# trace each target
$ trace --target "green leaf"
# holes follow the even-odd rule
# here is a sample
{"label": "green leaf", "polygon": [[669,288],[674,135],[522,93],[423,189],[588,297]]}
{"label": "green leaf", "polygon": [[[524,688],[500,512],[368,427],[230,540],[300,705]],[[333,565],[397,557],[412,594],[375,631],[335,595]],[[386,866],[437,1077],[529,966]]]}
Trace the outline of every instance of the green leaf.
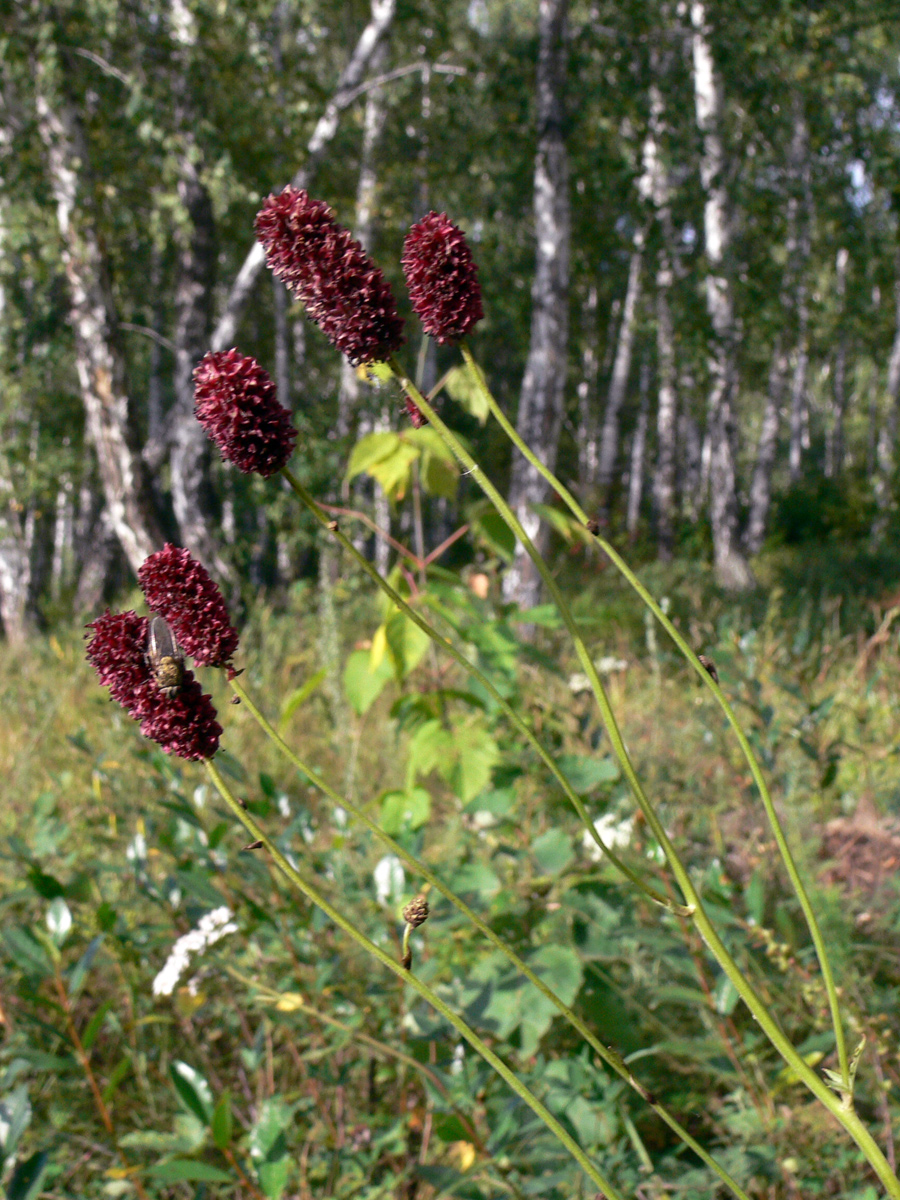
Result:
{"label": "green leaf", "polygon": [[294,691],[283,701],[279,721],[279,731],[283,733],[291,717],[302,704],[309,698],[325,679],[328,673],[328,667],[323,667],[302,685]]}
{"label": "green leaf", "polygon": [[412,831],[427,823],[431,814],[431,801],[429,793],[422,787],[413,787],[407,790],[387,792],[382,798],[381,821],[382,829],[391,836],[395,836],[408,830]]}
{"label": "green leaf", "polygon": [[428,427],[406,431],[403,436],[406,441],[418,447],[421,453],[420,482],[424,490],[431,494],[443,496],[448,499],[454,499],[458,487],[459,469],[455,458],[436,431]]}
{"label": "green leaf", "polygon": [[463,365],[454,368],[447,374],[444,385],[448,393],[465,411],[478,420],[481,425],[485,424],[490,412],[486,398],[473,378],[469,368]]}
{"label": "green leaf", "polygon": [[464,804],[486,788],[490,780],[492,770],[500,758],[500,752],[496,742],[475,718],[453,729],[447,729],[437,719],[424,722],[417,730],[410,743],[408,753],[408,777],[410,781],[417,774],[425,775],[435,769],[441,774]]}
{"label": "green leaf", "polygon": [[[581,985],[582,969],[579,957],[570,947],[547,945],[538,950],[529,960],[529,965],[558,996],[566,1005],[571,1005]],[[532,985],[526,983],[522,989],[519,1002],[520,1022],[520,1048],[523,1055],[529,1057],[536,1052],[540,1039],[544,1036],[557,1013],[555,1006]]]}
{"label": "green leaf", "polygon": [[474,511],[469,518],[474,538],[486,547],[488,551],[508,563],[513,560],[516,542],[515,536],[500,516],[492,510]]}
{"label": "green leaf", "polygon": [[402,681],[413,671],[426,653],[431,640],[427,634],[401,612],[396,612],[386,621],[385,632],[387,644],[398,680]]}
{"label": "green leaf", "polygon": [[420,482],[423,489],[427,494],[443,497],[449,500],[454,500],[457,492],[459,480],[459,470],[455,463],[449,463],[430,454],[425,454],[422,460],[420,476]]}
{"label": "green leaf", "polygon": [[30,869],[28,873],[29,882],[36,892],[44,899],[51,900],[61,897],[66,893],[62,884],[52,875],[43,871],[36,866]]}
{"label": "green leaf", "polygon": [[121,1083],[128,1074],[132,1066],[132,1061],[130,1056],[126,1055],[119,1062],[113,1070],[106,1085],[103,1090],[102,1095],[104,1102],[111,1100]]}
{"label": "green leaf", "polygon": [[574,856],[571,839],[560,829],[553,828],[542,834],[532,842],[531,850],[542,872],[551,875],[558,874],[571,862]]}
{"label": "green leaf", "polygon": [[380,484],[386,495],[393,500],[402,499],[410,485],[412,463],[420,457],[421,449],[403,435],[387,431],[369,434],[358,442],[352,452],[346,478],[350,480],[360,473],[366,473]]}
{"label": "green leaf", "polygon": [[182,870],[175,872],[175,877],[179,885],[185,893],[192,896],[213,908],[217,908],[226,904],[223,894],[214,887],[206,873],[198,868],[189,870]]}
{"label": "green leaf", "polygon": [[368,434],[359,440],[352,450],[346,474],[347,481],[351,480],[357,475],[364,472],[368,472],[370,467],[391,455],[400,443],[399,434],[389,431],[381,431]]}
{"label": "green leaf", "polygon": [[264,1102],[257,1120],[250,1133],[250,1152],[256,1166],[261,1188],[268,1200],[279,1200],[287,1184],[291,1163],[285,1139],[285,1131],[292,1118],[292,1109],[279,1099],[269,1099]]}
{"label": "green leaf", "polygon": [[247,773],[241,762],[227,750],[221,749],[215,755],[216,766],[227,776],[242,784],[247,783]]}
{"label": "green leaf", "polygon": [[170,1064],[170,1074],[178,1096],[187,1109],[206,1124],[210,1123],[213,1113],[213,1103],[211,1089],[201,1074],[187,1063],[176,1060]]}
{"label": "green leaf", "polygon": [[232,1136],[232,1117],[230,1097],[230,1092],[226,1090],[222,1094],[216,1104],[211,1123],[211,1127],[214,1144],[218,1149],[223,1150],[229,1147]]}
{"label": "green leaf", "polygon": [[533,511],[543,519],[568,543],[580,542],[589,545],[594,544],[594,537],[583,524],[567,512],[561,509],[535,502],[531,507]]}
{"label": "green leaf", "polygon": [[577,794],[585,795],[602,784],[613,782],[619,778],[620,771],[617,763],[611,758],[596,759],[578,755],[562,755],[557,761],[560,770]]}
{"label": "green leaf", "polygon": [[68,989],[70,997],[79,993],[89,972],[103,939],[101,935],[93,937],[78,961],[70,971]]}
{"label": "green leaf", "polygon": [[112,1006],[112,1001],[108,1000],[101,1004],[89,1022],[81,1038],[83,1047],[87,1052],[92,1047],[101,1027],[106,1015]]}
{"label": "green leaf", "polygon": [[345,694],[350,705],[359,716],[366,713],[393,677],[392,665],[388,657],[384,658],[375,670],[371,670],[371,656],[368,650],[357,650],[350,654],[345,665],[343,680]]}
{"label": "green leaf", "polygon": [[228,1184],[237,1182],[231,1174],[204,1162],[185,1159],[173,1159],[150,1167],[146,1173],[149,1177],[165,1184],[196,1181]]}
{"label": "green leaf", "polygon": [[451,1112],[447,1113],[435,1112],[433,1116],[433,1129],[437,1137],[446,1142],[469,1141],[472,1135],[471,1131],[456,1113]]}
{"label": "green leaf", "polygon": [[51,965],[45,950],[33,935],[28,931],[17,927],[3,928],[1,935],[13,958],[21,967],[35,971],[42,975],[50,973]]}
{"label": "green leaf", "polygon": [[34,1200],[39,1195],[44,1175],[49,1164],[49,1156],[47,1151],[38,1151],[17,1166],[7,1187],[6,1196],[7,1200]]}
{"label": "green leaf", "polygon": [[22,1134],[30,1123],[32,1112],[26,1087],[20,1084],[0,1100],[0,1164],[11,1156]]}

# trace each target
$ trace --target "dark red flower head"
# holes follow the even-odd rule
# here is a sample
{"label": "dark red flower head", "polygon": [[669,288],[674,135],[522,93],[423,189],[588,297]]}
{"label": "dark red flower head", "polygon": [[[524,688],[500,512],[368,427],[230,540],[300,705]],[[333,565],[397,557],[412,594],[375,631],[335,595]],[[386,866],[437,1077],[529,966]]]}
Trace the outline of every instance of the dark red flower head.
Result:
{"label": "dark red flower head", "polygon": [[280,193],[268,196],[255,220],[256,236],[265,249],[268,266],[304,304],[307,314],[339,350],[354,364],[387,360],[403,343],[403,322],[386,278],[347,229],[337,224],[327,204],[311,199],[306,191],[289,187]]}
{"label": "dark red flower head", "polygon": [[164,548],[147,558],[138,571],[138,578],[149,608],[167,621],[181,649],[199,665],[231,667],[231,660],[238,646],[239,636],[231,624],[221,592],[204,567],[190,555],[188,550],[167,544]]}
{"label": "dark red flower head", "polygon": [[277,401],[275,384],[265,370],[251,357],[243,356],[235,349],[205,355],[194,371],[195,395],[195,415],[224,458],[246,473],[254,472],[267,477],[282,469],[291,458],[297,436],[288,411]]}
{"label": "dark red flower head", "polygon": [[210,697],[203,694],[199,684],[187,670],[176,696],[168,699],[155,681],[146,657],[148,620],[131,611],[120,614],[107,612],[87,627],[94,631],[85,651],[101,682],[109,688],[112,698],[118,701],[134,719],[141,721],[141,732],[158,743],[165,752],[194,760],[211,757],[216,753],[222,730]]}
{"label": "dark red flower head", "polygon": [[463,233],[447,216],[432,211],[411,228],[405,240],[402,264],[413,308],[427,333],[439,343],[455,342],[466,336],[471,329],[483,316],[480,287],[477,276],[477,268]]}

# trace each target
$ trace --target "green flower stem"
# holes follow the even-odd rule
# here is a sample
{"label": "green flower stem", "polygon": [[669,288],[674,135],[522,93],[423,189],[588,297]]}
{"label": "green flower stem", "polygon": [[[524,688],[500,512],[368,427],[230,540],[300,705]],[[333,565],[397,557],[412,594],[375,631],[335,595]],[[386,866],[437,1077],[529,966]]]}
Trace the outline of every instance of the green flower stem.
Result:
{"label": "green flower stem", "polygon": [[705,911],[699,894],[645,793],[628,754],[605,690],[569,609],[552,574],[507,503],[472,457],[417,389],[393,358],[390,364],[401,386],[491,501],[531,558],[558,608],[569,633],[582,667],[592,686],[613,749],[648,825],[662,847],[670,867],[687,903],[692,909],[691,917],[709,949],[773,1046],[806,1086],[837,1119],[859,1146],[891,1197],[900,1200],[900,1183],[877,1144],[856,1113],[837,1097],[808,1065],[785,1035],[730,954]]}
{"label": "green flower stem", "polygon": [[[842,1082],[848,1096],[852,1097],[849,1060],[836,985],[821,930],[805,887],[792,855],[763,773],[735,712],[719,686],[700,662],[696,654],[627,564],[610,544],[597,533],[596,542],[663,627],[706,686],[710,689],[735,735],[758,790],[781,857],[811,934],[825,985],[835,1037]],[[488,388],[485,380],[468,347],[463,344],[462,354],[472,376],[492,414],[514,445],[559,495],[576,519],[587,526],[588,516],[572,494],[537,458],[505,415]]]}
{"label": "green flower stem", "polygon": [[481,684],[542,760],[562,789],[600,850],[619,871],[635,886],[657,904],[681,915],[689,915],[687,911],[647,883],[606,846],[591,820],[583,803],[555,762],[539,742],[527,724],[497,690],[487,677],[456,648],[450,639],[443,636],[416,610],[410,606],[359,551],[290,471],[285,467],[282,473],[290,486],[322,526],[327,529],[401,612],[416,624],[438,646],[453,658],[461,667]]}
{"label": "green flower stem", "polygon": [[567,1131],[538,1098],[523,1084],[506,1064],[429,986],[407,971],[386,952],[363,934],[287,861],[258,824],[241,806],[228,787],[212,760],[208,758],[205,763],[208,774],[228,807],[254,840],[261,842],[282,874],[313,904],[318,908],[349,937],[402,981],[408,985],[446,1020],[494,1070],[547,1127],[602,1193],[611,1200],[624,1200],[620,1192],[604,1178]]}
{"label": "green flower stem", "polygon": [[[256,706],[239,681],[231,680],[232,688],[268,737],[302,774],[330,799],[363,825],[388,849],[453,905],[511,964],[551,1002],[558,1011],[592,1048],[599,1058],[635,1090],[676,1134],[721,1180],[739,1200],[749,1200],[743,1189],[636,1078],[617,1052],[603,1045],[579,1017],[466,903],[449,888],[422,862],[393,839],[361,808],[342,796],[296,755]],[[404,952],[407,944],[410,926],[404,935]]]}

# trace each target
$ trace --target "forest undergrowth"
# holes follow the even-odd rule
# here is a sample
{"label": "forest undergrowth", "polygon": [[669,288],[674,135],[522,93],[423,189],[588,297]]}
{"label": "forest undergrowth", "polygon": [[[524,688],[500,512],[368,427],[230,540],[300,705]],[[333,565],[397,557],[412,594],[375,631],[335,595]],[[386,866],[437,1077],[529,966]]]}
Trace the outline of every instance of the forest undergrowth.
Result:
{"label": "forest undergrowth", "polygon": [[[0,656],[0,1157],[10,1197],[501,1197],[594,1195],[558,1143],[440,1018],[295,895],[225,811],[199,766],[166,757],[105,697],[85,660],[81,628],[63,628]],[[624,884],[600,858],[559,788],[484,691],[381,610],[345,563],[325,593],[304,581],[279,605],[258,603],[240,641],[241,685],[305,763],[442,876],[627,1063],[636,1077],[758,1200],[873,1200],[879,1193],[858,1150],[779,1062],[693,930]],[[649,565],[641,576],[694,648],[711,658],[765,771],[827,938],[853,1048],[861,1044],[855,1102],[891,1159],[900,1099],[899,930],[900,796],[896,740],[900,651],[900,560],[867,558],[849,546],[773,550],[757,564],[759,588],[743,599],[725,597],[696,564]],[[622,585],[582,549],[558,573],[609,693],[630,751],[728,946],[808,1063],[824,1070],[836,1057],[826,998],[798,904],[786,885],[747,768],[713,700]],[[501,1054],[627,1196],[718,1198],[723,1187],[626,1084],[604,1068],[544,998],[433,892],[430,920],[412,936],[413,968]],[[617,852],[650,884],[670,890],[659,852],[636,814],[581,675],[550,609],[533,610],[534,643],[522,642],[489,563],[458,576],[435,570],[426,597],[433,618],[452,627],[508,701],[527,718]],[[214,697],[225,730],[216,766],[290,861],[309,868],[332,903],[399,960],[405,907],[420,886],[395,856],[277,755],[223,681]]]}

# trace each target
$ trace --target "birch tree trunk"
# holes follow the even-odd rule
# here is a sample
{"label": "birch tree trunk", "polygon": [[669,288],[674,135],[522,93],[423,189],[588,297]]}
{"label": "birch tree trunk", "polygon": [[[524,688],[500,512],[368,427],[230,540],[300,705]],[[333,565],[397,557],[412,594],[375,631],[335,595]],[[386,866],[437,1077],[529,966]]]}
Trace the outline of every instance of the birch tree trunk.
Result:
{"label": "birch tree trunk", "polygon": [[[377,186],[376,151],[383,132],[386,115],[385,91],[383,87],[374,87],[367,92],[364,116],[359,175],[356,196],[354,234],[366,250],[371,252],[374,239],[376,190]],[[360,382],[355,369],[346,359],[342,357],[336,433],[339,438],[347,437],[351,433],[360,399]],[[386,41],[382,38],[372,58],[372,71],[377,74],[383,70],[387,50]]]}
{"label": "birch tree trunk", "polygon": [[577,386],[578,409],[577,445],[579,468],[579,484],[584,503],[588,503],[592,491],[596,483],[599,460],[599,425],[597,407],[597,385],[599,370],[597,331],[598,288],[595,283],[590,283],[582,310],[582,363],[581,378]]}
{"label": "birch tree trunk", "polygon": [[642,362],[640,374],[640,407],[631,447],[626,527],[630,538],[634,539],[638,527],[643,489],[645,456],[648,425],[649,395],[649,364]]}
{"label": "birch tree trunk", "polygon": [[676,447],[677,441],[677,405],[674,330],[670,301],[670,295],[674,280],[673,251],[674,238],[670,205],[671,201],[669,176],[662,155],[662,140],[665,130],[665,112],[662,91],[656,81],[668,68],[655,48],[651,53],[651,70],[654,80],[650,87],[650,121],[644,144],[644,176],[660,228],[661,242],[657,257],[655,302],[658,386],[657,427],[657,452],[654,483],[658,556],[666,562],[672,558],[674,536]]}
{"label": "birch tree trunk", "polygon": [[178,142],[178,194],[184,218],[176,229],[177,267],[175,294],[175,360],[174,383],[175,402],[171,415],[170,468],[172,502],[182,542],[223,579],[231,579],[233,573],[220,554],[214,531],[219,523],[214,518],[210,472],[210,442],[194,414],[193,370],[208,349],[212,322],[217,249],[215,224],[211,197],[201,175],[202,153],[194,132],[199,120],[191,85],[194,48],[199,37],[195,19],[185,0],[170,0],[169,25],[173,49],[170,74],[174,125]]}
{"label": "birch tree trunk", "polygon": [[892,499],[892,486],[896,467],[895,460],[900,398],[900,249],[895,257],[895,293],[896,323],[894,339],[888,363],[887,380],[887,412],[877,438],[874,492],[878,510],[873,526],[873,536],[882,537],[887,529],[887,518]]}
{"label": "birch tree trunk", "polygon": [[700,0],[692,0],[690,11],[692,27],[693,77],[697,124],[702,136],[701,181],[705,194],[704,217],[705,246],[708,271],[706,281],[707,305],[713,330],[709,364],[712,384],[708,402],[708,429],[710,440],[710,510],[716,575],[721,586],[742,591],[755,582],[739,545],[736,473],[733,443],[735,434],[734,401],[736,388],[734,303],[727,259],[731,234],[725,180],[725,155],[722,132],[723,100],[721,84],[712,56],[705,4]]}
{"label": "birch tree trunk", "polygon": [[[396,9],[396,0],[372,0],[371,19],[363,31],[330,99],[316,125],[308,143],[305,162],[290,181],[294,188],[308,188],[315,169],[335,135],[341,114],[358,96],[358,90],[380,41],[392,24]],[[265,263],[265,254],[260,243],[254,242],[233,283],[224,308],[211,338],[211,349],[224,350],[233,343],[241,315]]]}
{"label": "birch tree trunk", "polygon": [[20,645],[25,642],[29,628],[27,609],[31,577],[30,560],[22,519],[23,506],[17,502],[11,480],[7,474],[5,461],[0,457],[0,616],[7,641],[12,645]]}
{"label": "birch tree trunk", "polygon": [[70,314],[75,336],[76,365],[89,435],[96,452],[102,486],[112,526],[132,568],[135,572],[147,556],[162,545],[163,539],[154,508],[149,483],[138,447],[126,388],[124,362],[118,343],[116,314],[104,256],[93,219],[86,143],[75,113],[59,91],[50,47],[35,62],[38,125],[46,150],[50,186],[56,202],[58,223],[62,241],[62,255],[70,292]]}
{"label": "birch tree trunk", "polygon": [[[564,136],[564,96],[567,61],[567,0],[538,0],[539,50],[537,77],[538,148],[535,161],[534,194],[535,232],[537,242],[529,352],[521,391],[516,430],[551,471],[555,468],[563,410],[568,334],[568,296],[570,241],[570,202],[568,192],[568,162]],[[542,549],[546,546],[546,533],[531,506],[544,500],[547,490],[543,478],[518,454],[514,459],[508,501],[531,539]],[[503,581],[504,596],[526,609],[538,603],[541,579],[519,544],[514,559]]]}
{"label": "birch tree trunk", "polygon": [[637,310],[640,298],[646,228],[642,225],[635,234],[629,264],[629,271],[613,366],[604,414],[597,474],[597,485],[600,496],[601,519],[605,520],[609,511],[610,496],[618,453],[620,417],[631,369]]}
{"label": "birch tree trunk", "polygon": [[[768,377],[767,397],[761,424],[750,491],[749,514],[745,539],[746,550],[751,556],[758,553],[764,541],[771,502],[772,478],[778,443],[778,433],[790,366],[787,334],[780,329],[775,339]],[[808,128],[799,100],[794,97],[794,124],[789,155],[789,195],[787,208],[785,248],[786,262],[779,297],[780,310],[786,314],[800,307],[794,294],[798,286],[805,287],[804,279],[810,250],[809,207],[809,161]],[[807,202],[805,215],[801,219],[801,193]],[[801,235],[801,220],[808,222]],[[805,385],[805,376],[797,382]]]}

